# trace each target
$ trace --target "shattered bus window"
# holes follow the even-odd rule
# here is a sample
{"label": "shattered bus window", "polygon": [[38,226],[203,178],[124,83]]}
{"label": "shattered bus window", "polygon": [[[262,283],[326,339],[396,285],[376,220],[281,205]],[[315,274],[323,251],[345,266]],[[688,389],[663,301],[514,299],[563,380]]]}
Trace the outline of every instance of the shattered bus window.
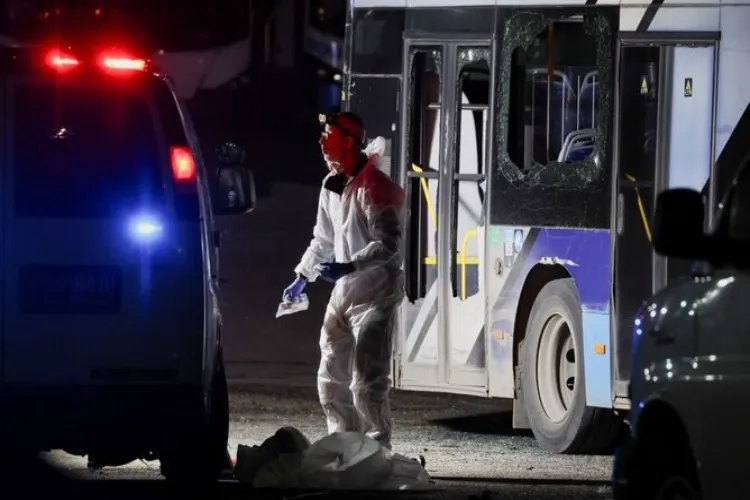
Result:
{"label": "shattered bus window", "polygon": [[550,186],[585,186],[602,177],[604,156],[607,149],[611,78],[610,29],[606,20],[597,15],[559,20],[549,19],[540,14],[519,13],[507,22],[500,64],[501,81],[499,122],[497,129],[499,144],[507,145],[498,149],[498,168],[507,181]]}

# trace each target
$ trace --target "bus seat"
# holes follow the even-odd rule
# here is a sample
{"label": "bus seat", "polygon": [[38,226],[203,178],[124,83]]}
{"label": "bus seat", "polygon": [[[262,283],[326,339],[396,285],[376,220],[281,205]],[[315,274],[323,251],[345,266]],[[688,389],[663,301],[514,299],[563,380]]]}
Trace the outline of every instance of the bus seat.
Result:
{"label": "bus seat", "polygon": [[581,83],[578,94],[577,103],[577,128],[591,128],[596,127],[596,114],[598,110],[598,106],[596,97],[599,89],[598,75],[598,71],[591,71],[585,75]]}
{"label": "bus seat", "polygon": [[[596,135],[596,130],[592,128],[573,131],[568,134],[558,156],[557,160],[561,163],[566,162],[578,161],[584,158],[593,151]],[[583,155],[580,159],[578,155]]]}

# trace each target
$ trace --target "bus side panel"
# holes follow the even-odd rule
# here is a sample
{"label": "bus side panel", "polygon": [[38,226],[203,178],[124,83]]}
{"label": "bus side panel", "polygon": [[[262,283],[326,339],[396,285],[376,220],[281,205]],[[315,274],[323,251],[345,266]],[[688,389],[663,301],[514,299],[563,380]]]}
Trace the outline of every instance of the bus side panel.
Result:
{"label": "bus side panel", "polygon": [[354,74],[351,78],[349,101],[349,110],[361,116],[366,128],[366,141],[368,142],[379,136],[385,137],[386,143],[386,148],[379,164],[382,170],[396,181],[399,182],[399,173],[395,169],[397,164],[392,159],[398,158],[397,153],[398,149],[395,143],[397,137],[399,96],[401,87],[401,80],[398,75],[383,77],[360,77]]}
{"label": "bus side panel", "polygon": [[620,30],[624,32],[676,32],[684,34],[691,32],[713,32],[719,30],[720,16],[719,0],[708,0],[697,6],[690,5],[686,2],[675,2],[683,5],[660,4],[655,8],[647,8],[634,2],[623,1],[620,11]]}
{"label": "bus side panel", "polygon": [[545,266],[561,266],[575,281],[582,308],[583,332],[583,349],[587,403],[592,406],[611,407],[611,393],[609,304],[610,286],[610,232],[605,230],[525,227],[493,225],[489,228],[488,247],[489,270],[488,283],[491,305],[490,317],[491,333],[489,337],[490,396],[510,398],[514,396],[514,337],[524,335],[514,329],[521,294],[531,273],[546,272]]}
{"label": "bus side panel", "polygon": [[344,74],[344,89],[342,93],[342,109],[360,114],[364,122],[368,141],[380,136],[385,137],[387,145],[383,160],[380,164],[382,170],[398,181],[398,174],[390,158],[397,158],[398,147],[394,142],[398,136],[399,110],[399,99],[401,88],[403,51],[402,34],[404,27],[405,11],[401,9],[377,9],[368,11],[355,10],[352,14],[354,28],[350,31],[351,40],[346,57],[351,63],[351,71]]}
{"label": "bus side panel", "polygon": [[719,66],[717,87],[718,97],[716,105],[715,146],[715,164],[712,174],[715,178],[714,195],[714,209],[725,195],[739,169],[744,165],[747,152],[747,138],[750,131],[750,79],[746,75],[746,69],[750,64],[750,30],[746,29],[750,21],[750,4],[740,6],[721,6],[721,40],[719,44]]}
{"label": "bus side panel", "polygon": [[[349,62],[350,71],[345,71],[344,78],[346,79],[349,72],[353,75],[402,75],[402,55],[406,13],[405,9],[382,8],[380,9],[356,9],[352,14],[352,22],[354,27],[350,32],[351,40],[345,60]],[[344,88],[348,86],[345,80]]]}

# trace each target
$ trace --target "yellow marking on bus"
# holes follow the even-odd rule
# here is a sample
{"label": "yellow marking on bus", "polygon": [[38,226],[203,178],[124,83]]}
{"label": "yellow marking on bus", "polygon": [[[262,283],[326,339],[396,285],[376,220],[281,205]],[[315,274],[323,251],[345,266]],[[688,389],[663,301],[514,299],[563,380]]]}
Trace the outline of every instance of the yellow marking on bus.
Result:
{"label": "yellow marking on bus", "polygon": [[606,352],[606,348],[605,344],[595,344],[594,346],[594,350],[595,354],[600,355],[604,355]]}

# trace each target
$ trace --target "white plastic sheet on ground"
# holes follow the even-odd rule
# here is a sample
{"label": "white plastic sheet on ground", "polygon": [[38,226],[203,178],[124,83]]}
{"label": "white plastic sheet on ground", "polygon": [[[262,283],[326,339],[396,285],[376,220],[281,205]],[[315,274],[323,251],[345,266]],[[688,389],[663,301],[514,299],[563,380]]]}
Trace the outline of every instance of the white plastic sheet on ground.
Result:
{"label": "white plastic sheet on ground", "polygon": [[335,433],[311,444],[301,432],[291,427],[284,427],[260,446],[239,446],[234,474],[239,481],[260,488],[295,488],[318,489],[385,490],[423,489],[429,487],[429,477],[420,462],[392,452],[373,439],[356,432]]}

